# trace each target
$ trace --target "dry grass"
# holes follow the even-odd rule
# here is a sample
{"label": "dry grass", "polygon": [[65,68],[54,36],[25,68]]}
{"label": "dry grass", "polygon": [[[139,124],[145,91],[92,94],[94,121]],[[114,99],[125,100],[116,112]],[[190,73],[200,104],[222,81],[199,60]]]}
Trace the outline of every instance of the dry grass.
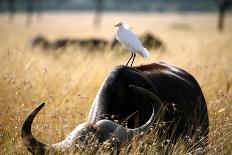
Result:
{"label": "dry grass", "polygon": [[[0,154],[26,154],[27,150],[23,145],[20,136],[20,129],[23,121],[27,114],[35,107],[38,102],[47,102],[46,106],[40,113],[33,123],[33,131],[35,136],[42,141],[48,143],[54,143],[61,140],[77,125],[86,119],[91,104],[101,83],[109,71],[116,65],[125,64],[130,54],[121,55],[109,50],[90,54],[86,51],[81,49],[75,50],[71,48],[59,53],[53,54],[46,54],[37,49],[33,50],[27,47],[27,43],[30,38],[38,34],[44,34],[50,39],[61,37],[73,37],[77,38],[94,37],[101,37],[109,39],[114,35],[114,30],[112,26],[118,21],[127,21],[133,28],[136,33],[140,34],[149,31],[154,33],[164,40],[167,46],[166,52],[156,51],[151,51],[151,55],[149,59],[144,59],[138,56],[135,62],[136,65],[154,62],[163,61],[183,68],[195,76],[202,88],[206,98],[209,112],[210,126],[209,145],[208,149],[210,154],[231,154],[232,150],[232,71],[231,67],[232,63],[232,15],[228,16],[226,26],[226,31],[222,33],[216,32],[216,14],[190,14],[186,15],[172,14],[158,14],[152,13],[146,14],[136,13],[136,15],[128,13],[109,13],[104,15],[101,28],[93,29],[92,21],[93,17],[91,13],[82,13],[80,14],[46,14],[39,20],[35,20],[31,27],[25,27],[25,15],[17,15],[14,23],[8,23],[6,15],[0,15],[0,64],[1,68],[0,75]],[[184,154],[183,150],[177,146],[172,146],[175,153]],[[155,146],[148,149],[142,149],[151,154],[155,152]],[[139,147],[135,147],[130,153],[139,153]]]}

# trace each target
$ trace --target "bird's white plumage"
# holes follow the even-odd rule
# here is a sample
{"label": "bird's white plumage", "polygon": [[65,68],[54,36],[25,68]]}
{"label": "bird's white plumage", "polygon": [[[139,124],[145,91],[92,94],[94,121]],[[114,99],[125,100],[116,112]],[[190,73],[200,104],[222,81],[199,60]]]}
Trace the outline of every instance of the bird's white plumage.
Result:
{"label": "bird's white plumage", "polygon": [[146,48],[144,48],[137,36],[130,30],[127,24],[119,23],[117,28],[116,37],[119,42],[126,48],[131,52],[133,53],[137,53],[143,56],[144,57],[148,57],[149,55],[149,54]]}

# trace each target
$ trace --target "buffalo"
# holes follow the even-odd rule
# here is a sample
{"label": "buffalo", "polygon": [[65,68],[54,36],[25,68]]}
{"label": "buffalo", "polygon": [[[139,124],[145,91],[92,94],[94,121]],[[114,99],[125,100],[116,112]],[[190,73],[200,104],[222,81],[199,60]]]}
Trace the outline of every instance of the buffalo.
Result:
{"label": "buffalo", "polygon": [[35,47],[39,47],[43,49],[47,49],[50,48],[51,44],[50,43],[44,36],[40,35],[37,36],[31,39],[29,43],[30,47],[35,48]]}
{"label": "buffalo", "polygon": [[[55,144],[46,144],[41,142],[34,138],[31,132],[31,125],[34,118],[44,105],[44,103],[41,104],[28,115],[23,124],[21,132],[21,136],[24,144],[31,153],[36,154],[43,154],[54,151],[61,152],[68,152],[77,150],[79,145],[85,143],[91,133],[94,137],[100,144],[112,138],[117,139],[117,145],[120,146],[132,140],[132,138],[142,132],[147,132],[150,128],[155,126],[160,122],[164,122],[165,125],[163,126],[161,131],[157,127],[159,137],[165,136],[166,139],[170,139],[173,143],[181,137],[187,136],[198,141],[206,140],[204,143],[199,143],[199,147],[204,147],[207,145],[208,127],[209,124],[207,108],[204,96],[198,83],[192,75],[181,69],[161,62],[162,63],[156,63],[134,67],[124,66],[125,65],[114,67],[102,84],[92,104],[87,120],[83,123],[79,125],[68,135],[66,139],[59,143]],[[162,117],[157,119],[156,114],[160,113],[162,110]],[[117,123],[114,118],[108,116],[113,116],[117,117]]]}
{"label": "buffalo", "polygon": [[95,38],[77,39],[63,38],[59,38],[55,40],[52,42],[47,39],[43,36],[41,35],[39,35],[30,40],[30,42],[29,42],[31,47],[34,48],[38,47],[44,50],[55,50],[62,49],[70,47],[77,47],[89,50],[90,51],[103,50],[107,47],[108,43],[108,41],[104,39],[99,38]]}

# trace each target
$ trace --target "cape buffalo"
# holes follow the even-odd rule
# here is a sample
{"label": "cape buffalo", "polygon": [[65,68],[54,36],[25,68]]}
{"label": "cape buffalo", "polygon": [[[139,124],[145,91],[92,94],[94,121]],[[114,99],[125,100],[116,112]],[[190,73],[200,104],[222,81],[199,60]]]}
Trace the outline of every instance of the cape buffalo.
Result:
{"label": "cape buffalo", "polygon": [[50,41],[46,38],[43,36],[39,35],[30,40],[29,45],[33,48],[34,48],[38,47],[43,49],[44,50],[54,50],[66,48],[71,47],[77,47],[81,48],[88,49],[91,51],[97,50],[101,50],[106,48],[108,44],[108,41],[104,39],[100,38],[95,38],[77,39],[63,38],[59,38],[55,40],[52,42]]}
{"label": "cape buffalo", "polygon": [[[36,154],[44,154],[53,150],[60,151],[68,151],[77,149],[77,144],[83,142],[86,138],[88,133],[93,133],[98,141],[101,143],[113,137],[117,138],[121,145],[129,141],[137,134],[141,132],[146,132],[151,126],[155,126],[158,122],[156,121],[165,122],[166,126],[164,129],[166,138],[171,139],[174,143],[180,136],[188,136],[192,138],[197,135],[197,139],[202,138],[207,139],[208,131],[208,114],[205,100],[200,87],[194,77],[185,71],[179,68],[163,63],[153,63],[153,64],[138,66],[139,67],[118,66],[113,69],[102,84],[93,102],[86,122],[79,125],[68,135],[66,139],[59,143],[50,145],[40,142],[34,138],[31,132],[31,125],[33,120],[36,115],[45,104],[40,105],[28,115],[22,127],[21,136],[24,144],[31,153]],[[157,120],[155,116],[161,108],[165,109],[163,115]],[[115,119],[109,116],[115,116],[118,121],[117,123],[113,121]],[[162,136],[162,132],[158,135]]]}

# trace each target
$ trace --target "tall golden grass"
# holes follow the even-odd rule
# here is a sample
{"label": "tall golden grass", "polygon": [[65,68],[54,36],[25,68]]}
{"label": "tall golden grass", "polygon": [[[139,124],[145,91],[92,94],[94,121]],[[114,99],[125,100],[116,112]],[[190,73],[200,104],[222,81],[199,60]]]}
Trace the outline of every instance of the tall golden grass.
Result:
{"label": "tall golden grass", "polygon": [[[18,14],[13,22],[8,22],[7,15],[0,15],[0,64],[1,68],[0,75],[0,154],[26,154],[27,150],[23,145],[20,136],[20,130],[23,122],[27,114],[35,107],[38,102],[46,102],[46,106],[36,118],[33,124],[33,134],[40,140],[47,143],[54,143],[62,140],[73,128],[86,119],[91,104],[100,85],[109,71],[116,65],[125,64],[130,55],[129,52],[122,55],[109,49],[105,49],[104,51],[92,52],[82,49],[68,48],[64,50],[46,52],[39,49],[32,49],[28,47],[28,40],[38,34],[42,34],[52,40],[59,37],[85,38],[90,37],[101,37],[107,39],[111,39],[114,34],[114,30],[113,25],[118,21],[124,21],[129,23],[137,34],[141,34],[147,31],[152,32],[163,40],[166,45],[166,49],[164,52],[159,50],[150,51],[151,55],[148,59],[144,59],[139,56],[136,59],[134,65],[145,64],[162,61],[182,68],[191,73],[198,81],[206,97],[209,114],[210,126],[208,154],[232,154],[232,67],[232,17],[230,14],[227,18],[225,32],[219,33],[216,29],[216,14],[190,14],[184,15],[172,13],[163,14],[151,13],[108,13],[104,14],[101,26],[97,29],[93,27],[93,17],[92,13],[67,14],[63,13],[57,14],[47,13],[40,18],[35,20],[30,27],[25,26],[25,14]],[[173,153],[186,154],[179,146],[172,146]],[[145,153],[151,154],[156,151],[154,147],[143,149]],[[130,153],[139,153],[139,147],[134,147]],[[140,143],[134,145],[140,147]]]}

